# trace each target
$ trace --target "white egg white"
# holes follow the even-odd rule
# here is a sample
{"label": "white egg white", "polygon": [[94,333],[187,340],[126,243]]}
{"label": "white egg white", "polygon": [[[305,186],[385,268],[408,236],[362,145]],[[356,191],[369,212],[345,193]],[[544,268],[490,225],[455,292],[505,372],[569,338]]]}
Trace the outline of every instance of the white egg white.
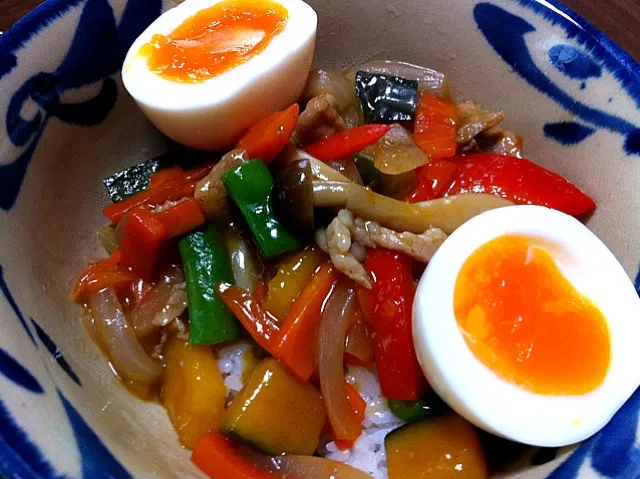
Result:
{"label": "white egg white", "polygon": [[124,62],[122,73],[124,86],[154,125],[171,139],[190,147],[206,150],[219,150],[231,148],[246,129],[271,113],[283,109],[296,102],[302,91],[311,66],[315,47],[317,16],[312,8],[300,0],[274,0],[288,10],[288,18],[285,28],[273,38],[263,51],[236,67],[210,79],[199,83],[181,83],[165,79],[148,69],[146,58],[139,55],[140,47],[149,42],[153,34],[168,35],[188,18],[223,0],[188,0],[158,17],[138,38],[129,50]]}
{"label": "white egg white", "polygon": [[[586,227],[575,219],[560,212],[537,206],[513,206],[486,212],[470,220],[453,233],[438,250],[426,269],[418,286],[413,309],[413,336],[418,359],[428,380],[438,394],[458,413],[482,429],[511,440],[538,446],[563,446],[584,440],[602,428],[640,384],[640,346],[640,300],[627,274],[609,249]],[[455,319],[453,307],[454,286],[461,267],[477,248],[497,237],[510,234],[527,235],[533,245],[547,250],[562,272],[578,291],[590,298],[605,316],[609,329],[611,350],[610,365],[603,383],[590,393],[582,395],[543,395],[530,392],[504,380],[478,360],[467,345]]]}

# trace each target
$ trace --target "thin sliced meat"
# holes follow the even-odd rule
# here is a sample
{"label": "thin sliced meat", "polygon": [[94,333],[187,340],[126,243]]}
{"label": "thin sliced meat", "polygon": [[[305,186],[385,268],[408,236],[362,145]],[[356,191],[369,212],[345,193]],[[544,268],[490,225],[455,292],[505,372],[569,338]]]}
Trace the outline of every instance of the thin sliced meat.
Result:
{"label": "thin sliced meat", "polygon": [[484,131],[488,130],[499,125],[504,119],[504,112],[487,112],[483,110],[474,101],[466,101],[461,103],[456,104],[456,112],[458,116],[460,125],[457,132],[456,141],[459,144],[465,144],[471,141]]}
{"label": "thin sliced meat", "polygon": [[294,134],[299,144],[304,145],[316,142],[345,129],[345,123],[340,115],[336,98],[330,94],[323,94],[310,99],[305,109],[299,116],[297,122]]}

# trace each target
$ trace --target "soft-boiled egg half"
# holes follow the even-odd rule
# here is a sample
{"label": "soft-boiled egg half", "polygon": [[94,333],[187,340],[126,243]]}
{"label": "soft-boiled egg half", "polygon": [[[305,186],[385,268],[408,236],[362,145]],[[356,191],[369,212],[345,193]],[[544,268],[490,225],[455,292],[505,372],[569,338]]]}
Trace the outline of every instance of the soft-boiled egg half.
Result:
{"label": "soft-boiled egg half", "polygon": [[218,150],[232,147],[246,129],[271,113],[283,109],[296,102],[304,87],[313,59],[317,21],[317,16],[312,8],[300,0],[188,0],[162,15],[147,28],[132,45],[125,59],[122,72],[124,86],[154,125],[167,136],[180,143],[197,149]]}
{"label": "soft-boiled egg half", "polygon": [[603,427],[640,384],[640,299],[625,271],[607,247],[586,227],[574,218],[557,211],[538,206],[512,206],[483,213],[464,224],[448,238],[433,257],[419,282],[413,309],[413,330],[415,347],[421,367],[433,388],[456,412],[486,431],[519,442],[539,446],[563,446],[583,440]]}

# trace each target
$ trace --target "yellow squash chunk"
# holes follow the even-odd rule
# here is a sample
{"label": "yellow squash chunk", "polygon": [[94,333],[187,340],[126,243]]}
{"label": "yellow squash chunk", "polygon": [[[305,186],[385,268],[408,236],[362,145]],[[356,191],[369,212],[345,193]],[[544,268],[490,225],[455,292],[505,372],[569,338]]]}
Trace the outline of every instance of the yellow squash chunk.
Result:
{"label": "yellow squash chunk", "polygon": [[385,439],[389,479],[488,479],[486,460],[478,437],[472,425],[459,416],[452,414],[404,426],[388,434]]}
{"label": "yellow squash chunk", "polygon": [[283,321],[296,298],[311,278],[316,270],[325,259],[324,253],[314,248],[307,248],[284,260],[279,264],[277,274],[268,282],[268,293],[263,303],[263,307],[281,321]]}
{"label": "yellow squash chunk", "polygon": [[227,410],[223,418],[222,429],[240,438],[271,454],[285,454],[311,455],[317,449],[321,432],[325,423],[326,415],[320,392],[311,384],[298,381],[276,359],[268,358],[260,362],[254,370],[248,382]]}
{"label": "yellow squash chunk", "polygon": [[199,437],[210,431],[218,430],[224,410],[226,393],[223,379],[213,355],[212,348],[208,346],[194,346],[174,337],[168,343],[164,351],[166,366],[162,394],[162,401],[183,445],[189,449],[193,449]]}

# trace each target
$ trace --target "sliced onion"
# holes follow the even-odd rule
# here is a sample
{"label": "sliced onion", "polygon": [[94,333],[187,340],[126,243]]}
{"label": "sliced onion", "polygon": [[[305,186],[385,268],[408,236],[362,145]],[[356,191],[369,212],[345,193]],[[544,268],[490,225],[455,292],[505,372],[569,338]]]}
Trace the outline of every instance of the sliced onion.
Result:
{"label": "sliced onion", "polygon": [[287,479],[371,479],[370,475],[360,470],[346,464],[324,458],[312,456],[291,455],[271,456],[264,454],[237,443],[234,447],[240,457],[258,469],[263,471],[276,478]]}
{"label": "sliced onion", "polygon": [[162,372],[162,367],[147,355],[135,336],[133,329],[129,325],[117,297],[112,289],[106,288],[90,295],[89,302],[95,322],[95,325],[117,373],[122,377],[136,383],[148,385],[154,383],[160,376]]}
{"label": "sliced onion", "polygon": [[351,181],[359,185],[363,185],[363,181],[361,176],[357,167],[352,159],[347,160],[333,161],[327,163],[330,167],[339,172]]}
{"label": "sliced onion", "polygon": [[110,256],[114,250],[118,248],[118,244],[116,236],[115,229],[110,225],[103,225],[98,231],[98,237],[99,241]]}
{"label": "sliced onion", "polygon": [[354,81],[350,81],[339,72],[319,70],[312,70],[309,75],[301,98],[301,102],[305,103],[314,97],[324,94],[330,94],[334,96],[337,101],[337,106],[339,111],[343,111],[356,103],[356,99]]}
{"label": "sliced onion", "polygon": [[417,168],[425,165],[429,163],[429,156],[420,149],[414,142],[409,132],[399,124],[393,124],[387,134],[380,139],[374,149],[374,157],[373,155],[374,166],[382,173],[390,175],[398,175],[412,171]]}
{"label": "sliced onion", "polygon": [[337,439],[346,440],[354,440],[361,434],[361,424],[354,414],[348,400],[345,386],[343,357],[345,346],[345,338],[349,325],[349,320],[356,305],[355,291],[347,280],[343,279],[337,285],[327,301],[321,320],[319,335],[319,361],[318,372],[323,399],[329,420]]}
{"label": "sliced onion", "polygon": [[345,353],[349,354],[363,363],[367,363],[374,359],[374,355],[370,335],[366,325],[364,321],[362,321],[361,314],[358,314],[358,317],[355,323],[348,331],[345,341]]}
{"label": "sliced onion", "polygon": [[224,238],[231,265],[234,278],[235,284],[242,288],[251,292],[254,292],[256,285],[262,278],[264,270],[264,266],[258,255],[254,244],[248,236],[243,233],[237,225],[232,225],[224,231]]}
{"label": "sliced onion", "polygon": [[401,77],[407,79],[417,80],[419,83],[419,91],[425,92],[448,99],[450,95],[448,81],[445,74],[428,68],[403,62],[386,60],[374,60],[351,68],[345,72],[345,75],[353,85],[355,82],[355,75],[357,71],[363,71],[371,73],[376,73]]}
{"label": "sliced onion", "polygon": [[108,352],[100,334],[97,328],[96,323],[90,308],[86,307],[83,311],[81,318],[81,323],[94,343],[96,344],[103,354],[108,355]]}
{"label": "sliced onion", "polygon": [[298,479],[371,479],[370,475],[360,470],[346,464],[331,460],[319,457],[307,456],[286,455],[275,457],[272,460],[278,470],[275,474],[281,477],[292,477]]}
{"label": "sliced onion", "polygon": [[163,275],[161,280],[145,295],[141,302],[130,311],[129,318],[137,337],[146,337],[161,327],[165,326],[183,314],[187,307],[187,298],[183,273],[179,267],[173,267]]}

